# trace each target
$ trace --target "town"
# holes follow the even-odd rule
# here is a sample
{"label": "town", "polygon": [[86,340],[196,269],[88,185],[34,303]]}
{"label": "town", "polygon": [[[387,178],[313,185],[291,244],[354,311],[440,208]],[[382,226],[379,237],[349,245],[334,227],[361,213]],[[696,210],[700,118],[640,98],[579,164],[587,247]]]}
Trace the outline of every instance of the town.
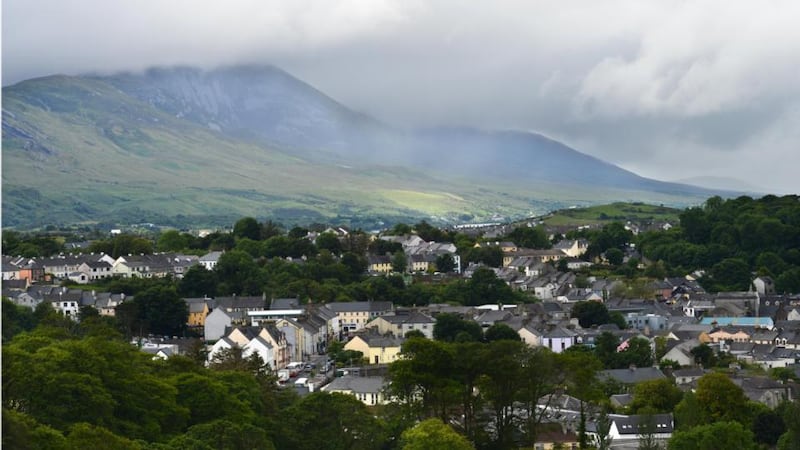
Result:
{"label": "town", "polygon": [[[154,362],[194,361],[201,370],[241,368],[268,378],[281,395],[291,395],[294,409],[332,393],[348,395],[383,422],[362,432],[382,437],[347,448],[388,448],[413,439],[413,431],[435,417],[451,425],[468,448],[697,448],[703,436],[724,434],[734,448],[788,448],[800,441],[800,426],[786,417],[797,417],[800,352],[800,297],[796,243],[800,233],[797,197],[708,201],[705,206],[682,211],[679,222],[611,221],[592,226],[552,227],[539,220],[446,229],[422,222],[369,233],[344,227],[295,227],[287,231],[273,223],[243,217],[230,229],[197,234],[163,230],[152,240],[119,231],[50,255],[33,255],[43,240],[5,231],[3,249],[23,249],[29,256],[8,254],[2,260],[4,369],[3,408],[32,416],[55,428],[89,420],[54,416],[35,409],[32,388],[24,382],[10,383],[26,373],[14,359],[42,348],[19,339],[47,325],[68,330],[69,338],[50,333],[53,345],[104,330]],[[766,217],[736,243],[752,255],[720,250],[716,241],[736,235],[735,227],[717,229],[716,224],[745,206],[759,211]],[[281,436],[272,424],[268,438],[279,448],[313,448],[298,436]],[[125,432],[106,421],[107,426],[124,440]],[[171,438],[185,430],[161,431]],[[720,254],[709,257],[705,244]]]}

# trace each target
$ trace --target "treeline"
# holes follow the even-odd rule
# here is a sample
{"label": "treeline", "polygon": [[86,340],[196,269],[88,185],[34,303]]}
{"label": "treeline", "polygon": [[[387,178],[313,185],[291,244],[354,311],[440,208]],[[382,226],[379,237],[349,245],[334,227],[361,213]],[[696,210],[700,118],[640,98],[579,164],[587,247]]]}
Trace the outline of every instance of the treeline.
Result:
{"label": "treeline", "polygon": [[636,242],[647,258],[663,265],[669,273],[682,275],[697,269],[704,269],[707,275],[700,281],[706,289],[712,291],[747,290],[754,275],[765,275],[774,278],[777,293],[800,293],[800,198],[796,195],[778,196],[768,195],[757,200],[744,196],[734,199],[724,200],[719,197],[713,197],[707,200],[704,206],[691,208],[680,214],[680,226],[667,231],[650,232],[640,235]]}
{"label": "treeline", "polygon": [[[598,375],[604,365],[600,358],[605,350],[573,347],[558,355],[545,348],[531,348],[516,340],[483,340],[432,341],[421,338],[411,338],[402,346],[405,358],[390,365],[391,393],[398,402],[398,412],[406,423],[411,423],[433,417],[458,425],[458,429],[479,448],[496,449],[531,448],[541,433],[550,429],[547,407],[557,407],[560,395],[568,395],[579,400],[577,432],[580,448],[594,448],[599,443],[590,441],[586,431],[586,422],[597,421],[601,436],[603,432],[600,426],[610,413],[637,414],[646,416],[673,412],[676,430],[667,448],[676,450],[732,448],[755,449],[761,446],[789,449],[800,445],[800,405],[794,402],[785,402],[775,410],[747,399],[742,390],[723,373],[710,373],[699,380],[696,391],[684,393],[668,379],[643,382],[632,388],[633,400],[629,406],[615,409],[609,404],[608,395],[623,392],[624,388]],[[640,448],[659,448],[653,435],[658,432],[654,429],[640,435]],[[713,436],[723,431],[727,433],[723,445]],[[639,350],[630,348],[617,354],[616,359]],[[609,359],[605,366],[616,365]]]}
{"label": "treeline", "polygon": [[[153,450],[186,449],[357,449],[390,449],[399,439],[384,422],[353,397],[339,394],[315,393],[300,399],[290,390],[279,389],[271,372],[259,358],[243,358],[240,351],[225,352],[205,368],[203,347],[199,345],[186,356],[174,356],[166,361],[154,359],[127,342],[102,318],[86,318],[78,323],[52,312],[33,318],[35,328],[17,335],[2,345],[2,445],[8,449],[77,449],[100,448]],[[3,326],[29,327],[32,323],[15,325],[8,323],[5,304]]]}

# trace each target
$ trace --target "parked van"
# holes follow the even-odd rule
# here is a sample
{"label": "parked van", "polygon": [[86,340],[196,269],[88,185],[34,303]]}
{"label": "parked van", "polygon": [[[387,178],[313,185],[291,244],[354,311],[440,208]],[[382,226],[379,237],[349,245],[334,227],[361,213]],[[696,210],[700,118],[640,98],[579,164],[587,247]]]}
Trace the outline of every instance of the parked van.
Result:
{"label": "parked van", "polygon": [[299,362],[290,362],[286,367],[287,370],[289,370],[291,378],[296,376],[302,371],[303,367],[303,363]]}

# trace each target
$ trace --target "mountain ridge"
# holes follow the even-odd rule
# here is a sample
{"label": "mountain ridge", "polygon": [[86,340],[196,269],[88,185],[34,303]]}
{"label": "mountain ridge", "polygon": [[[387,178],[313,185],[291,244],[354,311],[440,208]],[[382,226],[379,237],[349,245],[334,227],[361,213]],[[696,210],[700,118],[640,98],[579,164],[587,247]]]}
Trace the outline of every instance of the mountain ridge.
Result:
{"label": "mountain ridge", "polygon": [[3,88],[3,184],[7,194],[3,203],[4,226],[69,221],[132,219],[149,214],[159,218],[250,215],[274,216],[278,210],[303,211],[303,218],[321,220],[359,215],[423,217],[446,221],[502,215],[519,216],[567,204],[599,202],[607,200],[646,200],[677,205],[701,201],[714,191],[648,180],[541,135],[528,132],[446,128],[413,131],[399,130],[349,108],[276,67],[249,66],[206,71],[190,68],[158,68],[138,74],[71,76],[57,75],[28,80]]}

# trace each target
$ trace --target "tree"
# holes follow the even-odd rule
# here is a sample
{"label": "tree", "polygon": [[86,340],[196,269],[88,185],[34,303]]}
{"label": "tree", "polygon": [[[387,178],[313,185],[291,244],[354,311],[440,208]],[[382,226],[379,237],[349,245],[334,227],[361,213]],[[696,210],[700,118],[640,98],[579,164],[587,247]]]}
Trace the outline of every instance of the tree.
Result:
{"label": "tree", "polygon": [[178,296],[175,287],[155,286],[135,295],[133,302],[137,305],[138,321],[150,332],[158,335],[171,336],[182,336],[186,328],[188,317],[188,307],[185,301]]}
{"label": "tree", "polygon": [[752,423],[751,430],[754,434],[756,442],[772,447],[776,445],[781,435],[786,431],[786,427],[779,411],[773,410],[761,404],[757,404],[763,407],[755,415]]}
{"label": "tree", "polygon": [[341,243],[336,235],[332,233],[328,232],[319,234],[316,239],[315,244],[319,250],[328,250],[332,254],[337,255],[341,253],[342,249]]}
{"label": "tree", "polygon": [[461,450],[467,450],[474,449],[473,445],[463,436],[454,431],[451,427],[442,422],[440,419],[434,418],[423,421],[409,429],[403,432],[400,446],[401,450],[438,450],[442,449]]}
{"label": "tree", "polygon": [[408,267],[408,261],[406,256],[403,251],[398,251],[394,253],[391,259],[392,270],[395,272],[403,273],[407,271]]}
{"label": "tree", "polygon": [[574,306],[571,313],[571,318],[578,318],[580,326],[584,328],[589,328],[595,325],[609,323],[610,319],[609,313],[606,307],[603,303],[595,301],[579,301]]}
{"label": "tree", "polygon": [[740,423],[734,422],[717,422],[712,424],[699,426],[685,431],[676,431],[668,443],[668,450],[707,450],[730,449],[753,450],[758,449],[758,445],[755,443],[753,433],[743,427]]}
{"label": "tree", "polygon": [[518,333],[513,330],[512,328],[505,324],[501,323],[496,323],[487,329],[484,334],[484,338],[487,342],[491,342],[501,340],[521,341],[521,339]]}
{"label": "tree", "polygon": [[517,416],[514,403],[518,396],[519,389],[522,384],[521,368],[519,360],[526,345],[518,341],[504,340],[489,342],[489,347],[486,352],[485,367],[485,374],[479,381],[479,389],[493,414],[493,426],[495,437],[492,448],[505,449],[514,448],[513,433]]}
{"label": "tree", "polygon": [[177,252],[189,248],[191,242],[192,236],[187,234],[182,234],[177,230],[167,230],[160,235],[156,246],[159,251],[166,252]]}
{"label": "tree", "polygon": [[747,400],[741,388],[735,384],[731,380],[728,376],[722,373],[709,373],[700,378],[698,381],[696,393],[697,400],[709,420],[713,422],[722,421],[734,421],[745,422],[746,408]]}
{"label": "tree", "polygon": [[[525,425],[524,429],[528,443],[532,446],[537,440],[537,428],[548,413],[548,408],[551,402],[564,382],[564,375],[557,355],[544,347],[524,348],[521,358],[521,370],[522,382],[519,392],[519,400],[522,404],[525,411]],[[544,407],[539,408],[539,400],[545,400]]]}
{"label": "tree", "polygon": [[254,241],[258,241],[262,239],[261,232],[261,227],[256,219],[252,217],[245,217],[240,219],[234,224],[233,231],[233,236],[238,239],[245,238],[250,239]]}
{"label": "tree", "polygon": [[689,351],[694,357],[696,363],[700,364],[704,367],[707,368],[711,367],[715,365],[716,357],[713,350],[706,344],[700,344]]}
{"label": "tree", "polygon": [[497,277],[493,270],[483,267],[479,267],[473,274],[467,283],[466,295],[464,299],[464,304],[468,306],[475,306],[488,303],[497,304],[511,304],[516,302],[516,297],[511,287],[501,279]]}
{"label": "tree", "polygon": [[609,263],[615,266],[622,264],[624,256],[624,253],[618,248],[611,248],[605,251],[605,256]]}
{"label": "tree", "polygon": [[382,448],[385,440],[383,425],[367,408],[364,404],[351,395],[336,393],[315,392],[305,397],[287,409],[283,441],[275,444],[279,448],[290,448],[300,450],[314,450],[323,448],[333,450],[369,450]]}
{"label": "tree", "polygon": [[675,407],[683,399],[683,392],[669,380],[663,379],[641,382],[634,387],[634,397],[629,409],[634,413],[641,411],[649,411],[657,413],[668,413],[674,411]]}
{"label": "tree", "polygon": [[80,423],[71,427],[70,431],[66,439],[67,448],[74,449],[105,448],[110,448],[122,450],[140,450],[141,447],[135,442],[115,434],[105,428],[85,423]]}
{"label": "tree", "polygon": [[[189,448],[196,448],[197,443],[208,445],[212,448],[218,450],[236,450],[241,449],[264,450],[272,450],[276,448],[263,429],[246,423],[238,423],[226,420],[215,420],[213,421],[192,426],[182,438],[190,442]],[[171,441],[172,447],[178,447],[182,441]]]}
{"label": "tree", "polygon": [[553,246],[547,237],[547,233],[542,226],[531,227],[525,226],[521,226],[514,229],[507,237],[519,246],[527,248],[542,249],[548,249]]}
{"label": "tree", "polygon": [[466,333],[470,340],[479,341],[483,340],[483,333],[480,325],[475,322],[462,319],[457,314],[445,313],[441,313],[436,318],[436,323],[434,324],[433,335],[435,340],[450,342],[454,342],[460,333]]}
{"label": "tree", "polygon": [[602,407],[595,421],[596,425],[596,441],[595,441],[597,450],[607,450],[611,447],[613,438],[611,438],[610,433],[612,422],[609,416],[607,407]]}
{"label": "tree", "polygon": [[218,276],[220,283],[218,289],[226,295],[247,293],[252,294],[258,294],[261,292],[247,292],[251,281],[257,276],[258,268],[252,257],[247,253],[237,250],[232,250],[221,255],[214,269]]}
{"label": "tree", "polygon": [[32,450],[66,450],[66,444],[63,436],[58,430],[42,424],[25,414],[11,409],[7,409],[4,407],[2,411],[2,447],[9,449]]}
{"label": "tree", "polygon": [[703,411],[694,392],[689,391],[685,393],[682,400],[675,406],[675,428],[678,430],[688,430],[705,423],[706,419]]}
{"label": "tree", "polygon": [[207,270],[202,264],[198,264],[189,268],[189,269],[180,280],[178,284],[178,291],[180,295],[186,298],[199,297],[207,296],[212,297],[216,296],[219,282],[217,272]]}
{"label": "tree", "polygon": [[712,267],[710,271],[710,279],[712,283],[712,289],[719,291],[743,291],[748,289],[751,281],[751,275],[748,264],[741,259],[735,258],[727,258]]}
{"label": "tree", "polygon": [[438,256],[435,263],[437,271],[444,273],[452,272],[455,268],[455,261],[452,255],[448,253],[443,254]]}

